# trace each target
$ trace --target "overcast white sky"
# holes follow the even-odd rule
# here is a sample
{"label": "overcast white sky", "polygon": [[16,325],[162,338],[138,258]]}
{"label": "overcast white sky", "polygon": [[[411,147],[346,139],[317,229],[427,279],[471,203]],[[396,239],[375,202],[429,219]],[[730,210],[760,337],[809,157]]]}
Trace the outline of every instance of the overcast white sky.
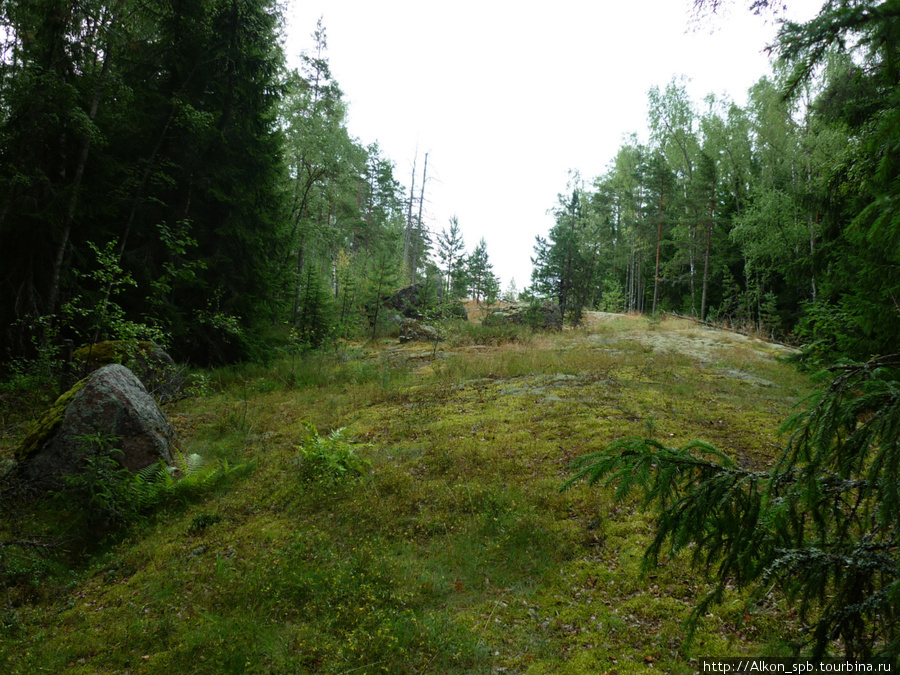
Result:
{"label": "overcast white sky", "polygon": [[[349,102],[348,130],[365,144],[377,141],[396,166],[395,176],[408,186],[417,147],[419,176],[425,152],[429,153],[425,221],[434,234],[447,226],[450,217],[457,214],[469,252],[484,236],[488,253],[505,290],[513,277],[519,290],[529,285],[535,235],[545,235],[554,222],[548,213],[566,187],[569,169],[577,169],[587,181],[604,172],[628,133],[646,134],[647,92],[653,86],[664,87],[674,77],[689,77],[688,89],[698,104],[708,92],[744,103],[747,89],[771,69],[763,48],[773,40],[777,27],[773,21],[747,13],[741,0],[726,15],[698,25],[691,20],[690,0],[559,0],[529,3],[494,0],[439,2],[428,0],[292,0],[288,10],[287,55],[293,66],[302,50],[311,49],[317,18],[324,17],[332,72]],[[814,16],[822,0],[790,0],[788,16],[800,21]]]}

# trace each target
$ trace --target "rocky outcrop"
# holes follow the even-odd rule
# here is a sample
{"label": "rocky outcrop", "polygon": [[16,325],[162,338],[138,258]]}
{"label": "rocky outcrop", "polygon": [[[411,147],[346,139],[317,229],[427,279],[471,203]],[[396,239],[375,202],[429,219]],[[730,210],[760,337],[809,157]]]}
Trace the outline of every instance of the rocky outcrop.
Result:
{"label": "rocky outcrop", "polygon": [[[99,369],[60,397],[36,424],[17,452],[20,475],[42,486],[52,487],[59,484],[63,476],[76,474],[83,468],[86,458],[101,451],[120,450],[114,458],[134,473],[161,460],[170,464],[176,438],[174,429],[139,379],[127,368],[117,363]],[[103,443],[92,442],[86,437],[103,438]]]}
{"label": "rocky outcrop", "polygon": [[424,315],[426,308],[430,303],[429,296],[434,294],[429,292],[428,285],[424,282],[419,282],[399,289],[392,294],[385,302],[385,306],[394,310],[403,316],[410,319],[419,319]]}
{"label": "rocky outcrop", "polygon": [[404,319],[400,325],[400,335],[399,339],[401,343],[413,341],[423,341],[434,342],[440,340],[440,335],[437,329],[431,326],[423,324],[413,319]]}
{"label": "rocky outcrop", "polygon": [[436,281],[432,280],[416,283],[397,290],[383,304],[408,319],[421,320],[426,317],[439,313],[445,316],[468,321],[468,316],[464,304],[458,300],[452,301],[441,301],[436,291]]}
{"label": "rocky outcrop", "polygon": [[484,318],[483,325],[498,325],[505,324],[526,325],[537,329],[562,330],[563,320],[559,306],[552,302],[545,302],[535,305],[523,303],[514,303],[502,308],[493,310]]}

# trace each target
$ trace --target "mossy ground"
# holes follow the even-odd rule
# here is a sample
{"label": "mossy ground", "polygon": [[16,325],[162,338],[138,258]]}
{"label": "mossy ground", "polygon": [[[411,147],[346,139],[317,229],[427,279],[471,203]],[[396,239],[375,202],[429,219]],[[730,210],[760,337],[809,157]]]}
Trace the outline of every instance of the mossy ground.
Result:
{"label": "mossy ground", "polygon": [[[777,427],[810,387],[804,375],[766,354],[766,345],[703,333],[704,358],[650,342],[647,335],[671,335],[698,344],[685,322],[606,317],[583,329],[531,336],[491,347],[469,338],[432,346],[373,345],[281,362],[271,368],[247,367],[217,371],[208,377],[213,393],[168,408],[188,451],[250,465],[253,470],[193,503],[161,510],[149,523],[105,542],[72,566],[38,570],[42,584],[25,592],[28,574],[9,584],[0,603],[0,671],[11,673],[271,673],[514,673],[693,672],[692,658],[774,652],[795,627],[783,601],[748,609],[737,591],[703,621],[690,647],[682,623],[708,586],[681,558],[641,575],[641,555],[652,531],[652,516],[633,503],[616,503],[607,491],[581,486],[559,493],[573,459],[622,436],[652,434],[673,446],[696,438],[710,441],[748,465],[766,466],[778,451]],[[307,421],[323,432],[344,426],[372,466],[362,479],[329,484],[301,482],[296,461]]]}

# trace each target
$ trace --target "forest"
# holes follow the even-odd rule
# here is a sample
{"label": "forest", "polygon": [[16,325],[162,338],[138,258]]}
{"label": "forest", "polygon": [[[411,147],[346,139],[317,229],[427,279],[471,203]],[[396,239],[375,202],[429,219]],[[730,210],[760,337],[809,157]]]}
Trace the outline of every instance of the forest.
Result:
{"label": "forest", "polygon": [[[365,147],[347,131],[344,95],[329,69],[325,28],[320,22],[298,70],[287,69],[278,38],[281,25],[275,6],[265,2],[170,3],[161,8],[140,2],[61,2],[3,3],[3,55],[0,73],[0,327],[3,359],[33,358],[69,338],[79,343],[114,337],[145,337],[167,342],[178,358],[205,365],[266,357],[266,344],[287,340],[290,326],[308,346],[369,331],[384,295],[407,283],[429,279],[451,296],[496,299],[501,291],[482,244],[468,255],[456,222],[437,230],[422,220],[429,157],[418,158],[407,189],[377,145]],[[648,142],[625,142],[603,175],[586,181],[575,171],[554,209],[556,225],[536,242],[532,283],[524,297],[552,298],[575,325],[584,309],[678,313],[803,343],[822,362],[888,352],[900,329],[896,220],[897,76],[894,3],[831,2],[807,25],[783,24],[773,51],[778,57],[775,72],[753,85],[746,108],[712,96],[695,103],[679,79],[649,90]]]}
{"label": "forest", "polygon": [[746,108],[710,95],[700,104],[691,100],[681,80],[649,89],[648,143],[639,143],[636,136],[622,146],[604,174],[586,182],[575,172],[555,209],[556,226],[535,245],[533,291],[556,298],[575,322],[583,309],[601,307],[610,311],[673,312],[803,343],[810,359],[828,363],[840,358],[860,358],[892,351],[898,337],[898,217],[894,202],[897,185],[897,45],[894,36],[898,8],[895,3],[827,2],[816,19],[805,25],[783,23],[773,50],[779,58],[774,72],[750,88]]}
{"label": "forest", "polygon": [[[589,179],[573,170],[552,211],[555,224],[535,241],[531,286],[502,290],[483,239],[469,249],[456,216],[438,227],[425,219],[430,157],[417,152],[408,181],[377,144],[364,145],[348,128],[348,102],[329,65],[326,25],[320,19],[296,69],[286,66],[283,9],[275,0],[0,0],[0,535],[0,664],[13,674],[46,667],[61,672],[637,672],[654,664],[669,672],[689,673],[703,654],[898,660],[900,656],[898,536],[900,525],[900,70],[900,0],[827,0],[810,22],[779,24],[773,71],[750,88],[745,107],[715,96],[692,101],[682,78],[649,88],[647,129],[625,140],[603,174]],[[78,436],[93,452],[56,492],[42,492],[17,474],[47,409],[60,415],[76,392],[66,382],[72,348],[104,342],[162,345],[178,364],[176,393],[158,399],[181,441],[172,465],[128,472],[114,460],[116,437]],[[489,306],[515,303],[534,311],[555,303],[567,325],[560,332],[482,322]],[[412,287],[432,330],[428,346],[400,344],[391,296]],[[746,9],[779,17],[780,1],[748,0]],[[695,0],[687,11],[716,13],[727,0]]]}
{"label": "forest", "polygon": [[[61,341],[143,336],[167,341],[177,356],[202,364],[261,358],[274,333],[285,339],[289,325],[310,345],[368,331],[380,297],[407,283],[431,278],[453,296],[499,297],[500,287],[482,246],[467,255],[457,223],[436,231],[421,221],[429,157],[406,189],[376,144],[365,148],[347,131],[344,95],[329,69],[325,27],[320,23],[299,70],[288,70],[277,38],[281,27],[274,7],[264,2],[172,3],[160,9],[147,3],[49,2],[3,4],[0,240],[2,353],[6,360],[43,354]],[[553,298],[576,325],[583,309],[649,312],[671,311],[804,343],[810,354],[825,361],[887,352],[898,335],[896,210],[897,76],[893,3],[827,3],[818,18],[806,25],[783,24],[775,47],[777,70],[754,85],[745,108],[709,95],[701,104],[691,100],[680,80],[649,90],[648,143],[633,138],[621,147],[606,173],[588,181],[575,172],[554,210],[556,224],[535,246],[533,279],[524,296]]]}
{"label": "forest", "polygon": [[[325,340],[366,333],[377,304],[400,286],[439,272],[428,256],[432,244],[421,218],[427,155],[417,196],[415,166],[408,194],[394,174],[394,164],[374,145],[364,147],[347,132],[344,96],[328,70],[326,29],[320,23],[299,70],[287,70],[279,39],[281,24],[274,2],[219,2],[3,2],[3,57],[0,72],[0,186],[0,349],[5,360],[47,356],[67,338],[79,344],[111,338],[153,339],[166,344],[179,359],[203,365],[268,358],[267,344],[289,342],[289,325],[301,343],[317,348]],[[465,257],[460,236],[453,228],[450,262],[456,270],[472,260],[479,293],[496,286],[483,248]],[[455,284],[460,295],[471,289]]]}

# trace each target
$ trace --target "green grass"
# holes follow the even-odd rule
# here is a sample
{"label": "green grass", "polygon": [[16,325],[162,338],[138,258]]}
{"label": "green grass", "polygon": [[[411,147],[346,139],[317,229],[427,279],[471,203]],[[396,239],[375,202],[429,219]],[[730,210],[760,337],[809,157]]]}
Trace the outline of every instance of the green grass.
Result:
{"label": "green grass", "polygon": [[[664,672],[692,673],[692,657],[767,653],[796,627],[781,599],[748,611],[737,591],[703,623],[689,647],[682,623],[707,585],[682,559],[641,575],[641,556],[652,532],[652,518],[633,504],[616,504],[605,491],[579,486],[560,494],[572,460],[618,437],[652,432],[673,446],[697,438],[712,441],[744,462],[765,465],[775,453],[777,427],[809,385],[792,367],[757,354],[751,345],[724,344],[708,364],[682,354],[656,352],[632,338],[648,329],[645,320],[624,317],[592,328],[504,341],[487,348],[469,337],[440,344],[436,357],[422,356],[420,347],[377,346],[277,361],[268,368],[245,366],[210,373],[208,395],[168,407],[187,451],[252,469],[183,504],[161,507],[148,522],[120,532],[77,557],[47,558],[4,550],[5,588],[0,601],[0,673],[114,673],[493,673],[644,672],[649,664]],[[308,435],[308,422],[325,437],[338,427],[369,468],[340,480],[311,480],[298,464],[298,447]],[[16,527],[61,531],[47,513],[20,505]],[[722,374],[731,368],[769,380],[763,387]],[[13,535],[6,520],[0,537]],[[653,333],[672,329],[664,320]]]}

